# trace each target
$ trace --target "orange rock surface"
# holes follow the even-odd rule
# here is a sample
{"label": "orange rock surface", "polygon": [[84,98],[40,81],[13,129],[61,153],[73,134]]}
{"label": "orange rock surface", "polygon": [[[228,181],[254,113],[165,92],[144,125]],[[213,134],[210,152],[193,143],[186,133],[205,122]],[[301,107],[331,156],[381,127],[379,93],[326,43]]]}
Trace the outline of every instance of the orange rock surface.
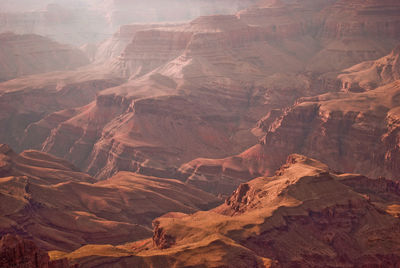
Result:
{"label": "orange rock surface", "polygon": [[102,268],[111,263],[116,267],[141,265],[145,267],[158,266],[162,263],[169,266],[246,267],[344,267],[359,266],[396,267],[400,261],[400,248],[397,242],[400,238],[399,211],[400,193],[399,183],[384,179],[372,179],[356,174],[345,174],[332,171],[324,164],[313,159],[298,155],[291,155],[284,166],[279,169],[274,177],[261,177],[243,184],[228,198],[224,204],[212,210],[188,215],[166,215],[155,220],[154,227],[153,242],[145,241],[115,247],[95,245],[64,255],[85,267],[97,266]]}
{"label": "orange rock surface", "polygon": [[13,233],[31,239],[41,248],[55,250],[72,250],[89,243],[106,243],[117,244],[145,238],[151,235],[151,223],[154,218],[171,211],[178,211],[189,213],[212,207],[219,203],[218,199],[209,194],[175,180],[143,176],[127,172],[121,172],[107,180],[95,183],[91,177],[78,171],[75,167],[65,161],[44,153],[33,151],[26,151],[17,155],[7,146],[3,144],[0,148],[0,234]]}

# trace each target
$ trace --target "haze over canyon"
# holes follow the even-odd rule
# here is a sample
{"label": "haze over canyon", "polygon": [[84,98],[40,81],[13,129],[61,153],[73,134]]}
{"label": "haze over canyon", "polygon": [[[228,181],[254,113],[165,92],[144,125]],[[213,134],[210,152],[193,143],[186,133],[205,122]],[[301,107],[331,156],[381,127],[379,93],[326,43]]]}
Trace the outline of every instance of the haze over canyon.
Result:
{"label": "haze over canyon", "polygon": [[161,1],[87,0],[21,1],[1,0],[0,9],[0,267],[399,267],[400,260],[400,2],[395,0],[186,0]]}

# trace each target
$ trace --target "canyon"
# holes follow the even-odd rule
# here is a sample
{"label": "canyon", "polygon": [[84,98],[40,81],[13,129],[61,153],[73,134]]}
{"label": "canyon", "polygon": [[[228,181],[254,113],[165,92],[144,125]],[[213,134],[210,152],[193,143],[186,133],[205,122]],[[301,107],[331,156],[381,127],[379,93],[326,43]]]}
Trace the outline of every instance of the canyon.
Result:
{"label": "canyon", "polygon": [[399,183],[385,179],[371,179],[361,175],[335,172],[319,161],[299,155],[290,155],[286,163],[271,177],[261,177],[242,184],[238,188],[221,206],[209,211],[190,214],[167,214],[153,221],[154,230],[152,239],[117,246],[105,245],[88,245],[70,253],[52,253],[55,259],[68,257],[73,263],[80,263],[81,267],[134,266],[153,267],[163,263],[170,267],[325,267],[333,266],[344,267],[361,266],[396,267],[400,260],[398,241],[400,233],[398,216],[399,212]]}
{"label": "canyon", "polygon": [[167,5],[161,1],[46,1],[40,2],[25,0],[25,8],[10,0],[0,5],[0,187],[0,264],[6,267],[343,267],[396,267],[400,264],[399,239],[399,187],[398,182],[400,151],[400,2],[393,0],[272,0],[220,1],[202,0],[172,1]]}
{"label": "canyon", "polygon": [[0,60],[1,64],[0,81],[4,81],[23,76],[53,71],[73,69],[88,64],[89,61],[83,52],[73,47],[57,43],[41,36],[30,34],[20,35],[9,32],[0,34]]}
{"label": "canyon", "polygon": [[[5,141],[17,149],[34,148],[65,158],[97,178],[103,179],[111,176],[120,170],[128,170],[150,175],[175,177],[180,175],[180,166],[196,158],[222,158],[237,154],[255,144],[263,133],[259,131],[254,135],[254,125],[267,114],[277,114],[276,109],[281,110],[291,106],[301,97],[314,96],[328,92],[340,92],[342,83],[338,76],[342,70],[362,61],[371,60],[388,54],[399,38],[394,31],[399,19],[396,13],[387,13],[391,16],[380,16],[383,11],[399,8],[398,4],[388,1],[381,7],[372,2],[357,8],[345,6],[340,0],[334,3],[316,5],[298,4],[266,3],[240,12],[235,15],[221,15],[200,17],[188,23],[130,27],[125,27],[108,43],[111,47],[100,50],[109,55],[121,54],[117,57],[99,60],[91,72],[93,76],[99,70],[109,69],[112,75],[126,81],[101,91],[90,104],[69,110],[59,110],[20,127],[17,135],[22,141]],[[382,31],[365,31],[355,26],[372,21],[379,25],[389,25]],[[347,61],[339,61],[333,66],[318,67],[330,58],[343,58]],[[353,15],[342,21],[342,15],[338,9]],[[277,163],[283,162],[288,154],[276,158]],[[116,38],[131,35],[131,40],[124,38],[120,43]],[[274,170],[280,165],[271,165],[270,170]],[[338,29],[331,27],[334,23],[338,24]]]}
{"label": "canyon", "polygon": [[176,180],[150,177],[127,172],[121,172],[106,180],[98,182],[88,175],[81,172],[70,163],[45,153],[30,150],[17,154],[9,147],[5,145],[0,145],[0,189],[1,223],[0,234],[15,234],[32,239],[41,249],[74,250],[84,244],[97,243],[122,243],[145,238],[151,235],[151,223],[154,218],[168,212],[175,211],[188,213],[213,207],[220,202],[216,197]]}

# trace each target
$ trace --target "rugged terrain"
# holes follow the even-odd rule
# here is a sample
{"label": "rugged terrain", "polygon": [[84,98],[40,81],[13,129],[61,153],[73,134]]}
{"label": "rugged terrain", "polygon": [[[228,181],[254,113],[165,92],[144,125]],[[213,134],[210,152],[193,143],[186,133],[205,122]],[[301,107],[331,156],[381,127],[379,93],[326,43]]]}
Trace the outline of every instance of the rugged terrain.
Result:
{"label": "rugged terrain", "polygon": [[84,267],[112,267],[138,266],[149,267],[163,263],[169,266],[228,267],[347,267],[359,266],[398,267],[400,260],[400,249],[397,242],[400,237],[399,204],[400,206],[399,183],[384,179],[372,179],[356,174],[343,174],[332,171],[324,164],[313,159],[298,155],[291,155],[284,166],[279,169],[274,177],[261,177],[240,185],[238,189],[226,200],[225,204],[206,212],[198,212],[192,215],[178,214],[168,214],[155,220],[152,242],[147,240],[114,247],[107,245],[97,245],[87,246],[67,254],[52,252],[52,256],[69,258],[74,262],[78,262]]}
{"label": "rugged terrain", "polygon": [[16,154],[6,145],[0,146],[0,234],[4,235],[8,233],[17,234],[33,240],[40,248],[50,250],[72,250],[89,243],[108,243],[117,244],[145,238],[151,235],[151,223],[154,218],[171,211],[177,211],[189,213],[202,209],[210,208],[218,204],[219,200],[211,195],[172,179],[154,178],[126,172],[121,172],[106,180],[96,183],[93,178],[79,171],[66,161],[38,151],[25,151],[20,154]]}
{"label": "rugged terrain", "polygon": [[295,104],[282,111],[272,111],[259,121],[255,130],[261,137],[259,143],[237,155],[221,159],[195,159],[181,166],[179,172],[184,180],[205,190],[218,193],[227,194],[240,183],[260,175],[271,175],[285,160],[290,153],[298,153],[310,156],[325,162],[332,168],[349,172],[355,172],[374,177],[384,176],[393,179],[397,179],[399,172],[398,160],[399,105],[398,97],[400,93],[399,66],[399,46],[389,54],[377,60],[364,62],[344,70],[337,76],[342,85],[339,92],[328,93],[311,97],[306,97],[298,99]]}
{"label": "rugged terrain", "polygon": [[51,261],[47,253],[41,249],[39,249],[35,243],[31,241],[23,239],[18,236],[8,235],[4,235],[0,241],[0,263],[1,267],[5,268],[26,267],[56,268],[68,268],[77,267],[77,265],[70,266],[67,259],[60,259],[55,261]]}
{"label": "rugged terrain", "polygon": [[84,44],[93,44],[101,41],[111,36],[114,31],[121,25],[136,23],[148,23],[173,21],[186,21],[202,15],[223,14],[233,13],[257,2],[256,0],[187,0],[183,1],[177,0],[172,0],[167,3],[160,0],[149,0],[145,2],[138,0],[59,0],[55,1],[47,0],[39,1],[23,0],[19,1],[3,0],[0,6],[0,32],[10,31],[21,34],[39,34],[61,42],[80,46]]}
{"label": "rugged terrain", "polygon": [[[69,35],[64,32],[84,17],[92,25],[108,30],[131,18],[135,12],[154,22],[120,26],[112,36],[100,44],[87,44],[81,48],[87,54],[35,35],[3,34],[4,53],[0,57],[15,64],[2,69],[12,80],[0,82],[0,142],[12,146],[0,145],[0,230],[2,251],[7,255],[5,265],[36,262],[51,267],[66,267],[66,261],[86,267],[363,267],[396,267],[400,265],[399,230],[400,200],[398,178],[399,171],[400,73],[400,2],[393,0],[266,0],[234,13],[242,5],[248,6],[256,1],[234,1],[228,8],[224,0],[210,7],[212,1],[189,1],[177,6],[175,0],[159,9],[163,16],[134,1],[88,1],[84,4],[68,0],[72,6],[65,8],[62,1],[41,11],[25,10],[26,20],[45,34],[64,33],[62,37],[74,43],[97,39],[91,27]],[[0,14],[0,28],[26,27],[19,23],[22,14]],[[175,18],[196,18],[189,21],[163,22],[170,19],[169,9],[177,11]],[[193,2],[202,7],[195,11],[185,6]],[[196,16],[215,12],[232,14]],[[15,3],[7,2],[7,8],[13,10]],[[37,7],[33,0],[26,9]],[[151,0],[147,7],[161,3]],[[48,257],[41,249],[50,250]]]}
{"label": "rugged terrain", "polygon": [[[373,1],[361,4],[347,5],[342,1],[313,1],[289,3],[267,2],[232,15],[202,16],[188,23],[123,27],[109,42],[102,45],[96,56],[104,70],[110,70],[117,77],[123,77],[127,82],[100,92],[95,101],[86,106],[66,111],[59,111],[28,126],[21,142],[23,148],[33,147],[65,158],[97,178],[104,179],[121,170],[129,170],[151,175],[176,177],[180,166],[196,158],[222,158],[237,154],[257,143],[257,137],[263,136],[263,131],[252,131],[257,122],[266,115],[260,124],[267,128],[271,122],[282,114],[283,109],[292,105],[299,97],[314,96],[322,93],[340,91],[342,80],[336,77],[342,70],[362,61],[375,59],[389,53],[400,38],[395,30],[400,19],[398,13],[390,11],[399,9],[399,4],[392,1],[385,1],[379,5]],[[279,164],[287,157],[286,153],[283,159],[277,157]],[[386,25],[381,31],[376,30],[381,25]],[[271,165],[272,171],[280,165]],[[333,64],[322,67],[327,61]],[[344,19],[343,14],[350,15]]]}
{"label": "rugged terrain", "polygon": [[11,33],[0,33],[0,81],[4,81],[23,76],[61,70],[70,70],[88,64],[89,61],[83,52],[70,46],[60,44],[44,37],[32,34],[19,35]]}

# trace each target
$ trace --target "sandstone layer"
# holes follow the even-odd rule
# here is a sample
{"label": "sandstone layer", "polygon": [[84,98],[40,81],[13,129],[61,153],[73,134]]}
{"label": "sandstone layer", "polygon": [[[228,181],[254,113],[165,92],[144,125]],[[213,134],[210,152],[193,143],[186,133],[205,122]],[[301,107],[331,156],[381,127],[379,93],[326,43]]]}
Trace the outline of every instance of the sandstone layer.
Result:
{"label": "sandstone layer", "polygon": [[70,70],[88,64],[89,61],[82,51],[79,50],[70,46],[60,44],[42,36],[31,34],[19,35],[12,33],[1,33],[0,38],[0,81],[3,81],[27,75],[42,73],[61,70]]}
{"label": "sandstone layer", "polygon": [[17,2],[12,0],[3,0],[0,7],[0,32],[10,31],[22,34],[37,34],[49,37],[58,41],[78,46],[89,43],[97,43],[111,36],[113,32],[123,25],[135,23],[148,23],[174,21],[186,21],[202,15],[223,14],[232,14],[258,1],[255,0],[221,0],[217,1],[209,0],[191,0],[187,1],[173,0],[166,3],[160,0],[150,0],[145,2],[138,0],[125,1],[105,0],[59,0],[55,2],[50,0],[37,1],[27,0],[21,0]]}
{"label": "sandstone layer", "polygon": [[399,128],[398,119],[399,101],[398,103],[399,86],[398,73],[400,69],[398,63],[399,51],[396,47],[390,54],[375,61],[369,61],[358,64],[341,72],[338,77],[342,85],[340,92],[329,93],[312,97],[298,99],[294,105],[283,110],[273,110],[260,120],[255,131],[261,137],[260,143],[248,149],[237,155],[223,159],[196,159],[182,165],[178,171],[184,180],[205,190],[227,195],[229,191],[240,183],[260,175],[271,175],[285,160],[290,153],[299,153],[310,156],[325,162],[332,168],[349,172],[361,173],[372,177],[385,176],[392,179],[398,179],[398,134]]}
{"label": "sandstone layer", "polygon": [[121,84],[123,80],[100,69],[91,67],[85,68],[78,71],[61,71],[23,77],[0,83],[0,140],[4,143],[10,144],[14,148],[19,151],[22,149],[35,149],[40,148],[40,138],[36,134],[31,136],[27,139],[22,141],[25,130],[32,123],[38,121],[49,114],[57,111],[82,106],[94,100],[96,93],[104,89]]}
{"label": "sandstone layer", "polygon": [[[357,5],[345,5],[338,1],[329,2],[313,1],[289,3],[267,2],[232,15],[202,16],[188,23],[122,27],[117,35],[101,46],[97,56],[103,67],[129,81],[121,85],[103,90],[90,105],[69,111],[60,111],[31,125],[24,138],[35,141],[35,135],[39,136],[34,147],[67,159],[98,178],[106,178],[121,170],[129,170],[153,175],[175,177],[181,165],[196,158],[222,158],[237,154],[256,143],[262,133],[252,132],[253,127],[263,117],[261,124],[267,127],[273,118],[283,114],[285,107],[290,106],[300,97],[316,95],[327,92],[340,90],[340,80],[335,77],[341,70],[361,61],[375,59],[388,53],[399,38],[391,29],[397,25],[398,16],[389,10],[398,8],[398,4],[388,0],[379,7],[374,1]],[[365,32],[360,28],[351,28],[356,41],[347,41],[347,35],[329,26],[335,24],[352,25],[372,21],[377,25],[389,25],[390,29],[382,32],[375,31]],[[319,67],[330,58],[345,58],[326,68]],[[351,21],[344,21],[339,10],[352,15]]]}
{"label": "sandstone layer", "polygon": [[243,184],[228,198],[224,204],[210,211],[196,213],[191,215],[179,214],[168,214],[154,221],[154,232],[152,242],[147,240],[115,247],[95,245],[85,247],[71,253],[61,255],[85,267],[104,267],[111,264],[115,267],[133,266],[152,267],[162,264],[170,266],[245,267],[350,267],[354,266],[365,267],[398,267],[400,260],[400,249],[397,242],[400,238],[399,211],[399,183],[384,179],[372,179],[359,175],[334,172],[321,162],[299,155],[291,155],[286,164],[279,169],[274,177],[261,177]]}
{"label": "sandstone layer", "polygon": [[68,259],[61,259],[54,261],[50,261],[48,254],[44,251],[40,249],[31,241],[23,239],[18,236],[8,235],[4,235],[0,241],[0,263],[1,267],[6,268],[24,267],[29,268],[33,267],[48,268],[66,268],[79,267],[76,265],[69,265]]}
{"label": "sandstone layer", "polygon": [[95,243],[105,243],[118,244],[145,238],[151,236],[151,223],[154,218],[171,211],[177,211],[191,213],[201,209],[208,209],[218,204],[219,200],[209,194],[175,180],[143,176],[127,172],[122,172],[107,180],[95,183],[91,177],[79,171],[64,160],[59,159],[47,154],[35,151],[26,151],[18,155],[11,150],[7,145],[1,145],[0,153],[0,234],[17,234],[34,241],[40,248],[50,250],[72,250],[86,244]]}
{"label": "sandstone layer", "polygon": [[[289,111],[298,98],[340,91],[343,79],[337,75],[341,70],[361,61],[375,59],[388,53],[400,39],[396,31],[399,18],[398,13],[390,11],[399,9],[399,3],[387,0],[379,3],[375,1],[357,2],[348,5],[341,1],[324,1],[312,0],[290,2],[266,1],[233,15],[202,16],[188,23],[123,26],[114,37],[100,47],[97,65],[89,67],[91,76],[96,76],[100,70],[112,77],[119,77],[119,83],[109,83],[97,88],[97,97],[73,99],[74,105],[65,102],[69,98],[56,99],[61,104],[51,110],[46,107],[39,107],[28,114],[17,112],[18,117],[4,116],[3,120],[9,127],[0,138],[18,149],[35,148],[65,158],[97,178],[104,179],[120,171],[134,171],[149,175],[176,177],[191,181],[190,168],[180,166],[196,158],[224,158],[239,154],[256,143],[268,130],[271,124],[276,128]],[[271,152],[263,153],[265,146],[257,145],[262,155],[257,152],[248,152],[244,157],[249,164],[253,156],[258,159],[249,172],[245,163],[236,169],[246,173],[243,179],[271,172],[281,164],[289,153],[300,151],[291,147],[302,144],[287,145],[273,160]],[[240,179],[230,176],[236,182],[222,191],[226,194],[235,187]],[[12,109],[15,99],[5,98],[7,109]],[[88,77],[88,72],[78,72],[81,77]],[[335,63],[325,67],[326,61]],[[0,89],[9,85],[0,85]],[[83,99],[85,103],[77,105]],[[334,167],[339,166],[328,161]],[[253,129],[258,122],[258,129]]]}

